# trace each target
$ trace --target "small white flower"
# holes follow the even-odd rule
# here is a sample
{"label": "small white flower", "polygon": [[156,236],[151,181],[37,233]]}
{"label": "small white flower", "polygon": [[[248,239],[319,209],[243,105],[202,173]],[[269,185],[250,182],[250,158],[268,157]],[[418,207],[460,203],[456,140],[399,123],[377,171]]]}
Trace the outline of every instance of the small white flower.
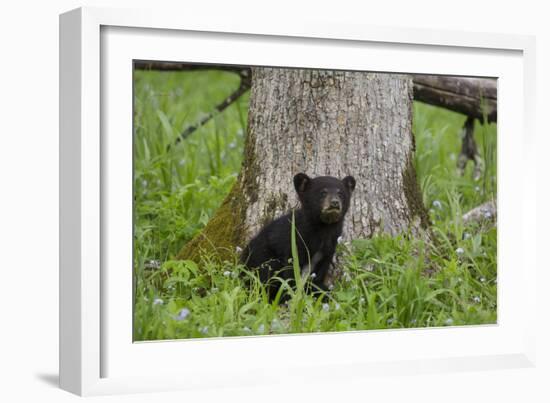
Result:
{"label": "small white flower", "polygon": [[440,201],[438,200],[434,200],[432,204],[434,208],[441,209],[442,207],[442,205]]}
{"label": "small white flower", "polygon": [[471,238],[471,234],[467,232],[466,231],[463,235],[463,237],[466,241],[466,239],[470,239]]}
{"label": "small white flower", "polygon": [[488,219],[490,219],[492,217],[492,213],[489,211],[485,211],[484,213],[484,217]]}
{"label": "small white flower", "polygon": [[363,297],[362,297],[359,299],[359,303],[362,304],[366,303],[365,302],[365,298]]}
{"label": "small white flower", "polygon": [[148,185],[148,181],[146,180],[142,180],[142,187],[146,188]]}
{"label": "small white flower", "polygon": [[146,262],[144,266],[145,266],[146,269],[159,269],[161,266],[161,264],[159,260],[151,259]]}
{"label": "small white flower", "polygon": [[455,252],[456,252],[457,255],[461,255],[464,254],[464,249],[460,247],[458,248],[457,248]]}
{"label": "small white flower", "polygon": [[392,325],[394,321],[394,320],[395,319],[391,318],[387,320],[387,324],[390,325]]}
{"label": "small white flower", "polygon": [[180,159],[178,163],[180,166],[184,166],[186,162],[187,161],[183,158],[181,159]]}
{"label": "small white flower", "polygon": [[416,319],[412,319],[410,323],[412,324],[410,325],[416,325],[417,321]]}
{"label": "small white flower", "polygon": [[310,277],[312,278],[310,279],[315,279],[317,277],[316,273],[311,273]]}
{"label": "small white flower", "polygon": [[293,259],[291,258],[289,258],[288,261],[289,264],[293,262]]}
{"label": "small white flower", "polygon": [[340,304],[336,303],[335,306],[335,310],[339,310],[340,308]]}
{"label": "small white flower", "polygon": [[347,272],[345,272],[343,276],[345,281],[348,282],[350,282],[351,281],[351,277],[349,273]]}
{"label": "small white flower", "polygon": [[243,250],[240,246],[236,246],[236,253],[240,254]]}
{"label": "small white flower", "polygon": [[334,285],[332,284],[331,283],[328,287],[328,288],[331,292],[334,288]]}
{"label": "small white flower", "polygon": [[217,293],[218,292],[218,288],[216,287],[215,287],[211,289],[211,293]]}
{"label": "small white flower", "polygon": [[232,272],[231,274],[231,271],[224,271],[223,274],[223,276],[227,277],[231,276]]}
{"label": "small white flower", "polygon": [[483,277],[480,277],[479,280],[482,284],[483,283],[487,280]]}
{"label": "small white flower", "polygon": [[323,311],[328,312],[330,308],[329,304],[327,303],[323,303],[322,306]]}
{"label": "small white flower", "polygon": [[232,149],[236,148],[236,142],[232,141],[234,142],[229,143],[229,148]]}
{"label": "small white flower", "polygon": [[204,326],[200,328],[199,327],[199,331],[203,334],[207,334],[208,332],[208,326]]}
{"label": "small white flower", "polygon": [[479,192],[480,191],[480,187],[478,186],[476,186],[475,189],[476,192]]}
{"label": "small white flower", "polygon": [[474,303],[480,303],[481,300],[479,296],[474,296],[473,299]]}
{"label": "small white flower", "polygon": [[161,298],[157,298],[153,301],[153,305],[162,305],[164,303],[162,299]]}
{"label": "small white flower", "polygon": [[449,319],[446,319],[444,323],[445,323],[445,325],[449,326],[453,324],[453,319],[451,318],[447,318]]}
{"label": "small white flower", "polygon": [[251,332],[251,329],[249,327],[245,326],[244,328],[243,326],[243,331],[249,333],[247,332]]}
{"label": "small white flower", "polygon": [[179,321],[185,320],[189,315],[190,314],[190,310],[186,308],[182,308],[179,313],[175,319]]}
{"label": "small white flower", "polygon": [[342,243],[343,239],[342,235],[341,237],[340,235],[337,239],[337,243],[340,244]]}
{"label": "small white flower", "polygon": [[260,324],[260,326],[258,328],[258,332],[260,333],[264,333],[265,328],[264,324]]}
{"label": "small white flower", "polygon": [[238,277],[238,275],[237,271],[235,271],[231,273],[231,277],[236,278]]}

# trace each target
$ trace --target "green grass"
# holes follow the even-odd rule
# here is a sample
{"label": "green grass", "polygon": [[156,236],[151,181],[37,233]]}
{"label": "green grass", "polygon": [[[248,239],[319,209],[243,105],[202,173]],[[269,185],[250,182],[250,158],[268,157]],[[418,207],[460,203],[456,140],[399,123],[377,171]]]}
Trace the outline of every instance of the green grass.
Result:
{"label": "green grass", "polygon": [[497,287],[496,251],[497,247],[496,229],[489,227],[465,227],[461,214],[493,197],[496,192],[496,125],[476,125],[475,136],[485,167],[481,180],[473,181],[471,162],[464,176],[457,174],[456,163],[460,149],[460,130],[465,118],[461,115],[418,103],[414,105],[414,129],[417,150],[415,164],[423,198],[433,224],[434,242],[430,243],[404,237],[379,236],[339,245],[345,272],[324,301],[303,292],[303,284],[297,279],[298,288],[287,290],[293,296],[287,306],[269,303],[265,288],[254,275],[238,264],[237,250],[233,258],[220,264],[206,255],[201,263],[172,260],[180,248],[204,227],[234,182],[240,166],[247,119],[248,94],[177,146],[166,150],[177,134],[198,120],[238,86],[238,79],[228,72],[152,72],[136,71],[135,76],[134,190],[134,281],[135,287],[134,340],[147,340],[394,328],[496,323]]}

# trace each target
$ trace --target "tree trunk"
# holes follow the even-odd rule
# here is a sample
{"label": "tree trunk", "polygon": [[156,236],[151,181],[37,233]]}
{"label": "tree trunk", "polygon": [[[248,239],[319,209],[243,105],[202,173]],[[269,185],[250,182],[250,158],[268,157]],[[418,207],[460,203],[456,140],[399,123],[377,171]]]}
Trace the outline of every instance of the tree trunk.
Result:
{"label": "tree trunk", "polygon": [[413,85],[410,76],[403,75],[354,72],[267,68],[253,68],[247,136],[242,167],[236,183],[218,211],[200,235],[185,246],[180,254],[179,258],[195,258],[204,250],[208,251],[213,246],[229,251],[237,246],[242,246],[265,224],[298,204],[292,180],[295,173],[304,172],[310,176],[329,175],[341,178],[352,174],[357,182],[344,227],[344,239],[363,238],[382,232],[393,235],[410,230],[416,235],[429,225],[416,179],[413,162],[414,140],[412,134],[412,113]]}

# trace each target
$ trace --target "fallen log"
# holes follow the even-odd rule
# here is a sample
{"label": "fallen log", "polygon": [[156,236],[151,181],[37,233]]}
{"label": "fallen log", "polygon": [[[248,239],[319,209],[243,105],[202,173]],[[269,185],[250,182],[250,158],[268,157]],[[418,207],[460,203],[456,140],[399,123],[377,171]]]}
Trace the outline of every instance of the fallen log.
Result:
{"label": "fallen log", "polygon": [[441,107],[458,112],[481,121],[496,122],[497,118],[497,88],[495,79],[439,76],[413,75],[414,93],[414,99],[429,104]]}
{"label": "fallen log", "polygon": [[[470,118],[477,119],[481,121],[496,122],[497,118],[497,88],[495,79],[481,78],[420,75],[414,74],[413,79],[413,92],[415,100],[461,113]],[[177,71],[220,70],[238,74],[241,79],[239,87],[210,113],[199,122],[184,129],[176,142],[180,141],[211,120],[215,114],[222,111],[234,102],[251,87],[251,68],[243,66],[196,64],[177,62],[143,61],[134,61],[134,68],[140,70]]]}
{"label": "fallen log", "polygon": [[481,205],[474,208],[463,215],[462,218],[464,225],[472,224],[475,223],[492,222],[496,223],[497,217],[497,205],[496,200],[491,200],[486,202]]}

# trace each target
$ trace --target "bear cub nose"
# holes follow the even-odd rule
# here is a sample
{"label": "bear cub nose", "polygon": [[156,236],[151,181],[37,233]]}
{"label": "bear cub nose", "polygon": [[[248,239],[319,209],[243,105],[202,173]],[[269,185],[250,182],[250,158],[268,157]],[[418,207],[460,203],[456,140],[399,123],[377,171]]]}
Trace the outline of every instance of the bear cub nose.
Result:
{"label": "bear cub nose", "polygon": [[340,200],[336,199],[332,199],[330,203],[330,207],[333,208],[338,208],[339,210],[340,206]]}

